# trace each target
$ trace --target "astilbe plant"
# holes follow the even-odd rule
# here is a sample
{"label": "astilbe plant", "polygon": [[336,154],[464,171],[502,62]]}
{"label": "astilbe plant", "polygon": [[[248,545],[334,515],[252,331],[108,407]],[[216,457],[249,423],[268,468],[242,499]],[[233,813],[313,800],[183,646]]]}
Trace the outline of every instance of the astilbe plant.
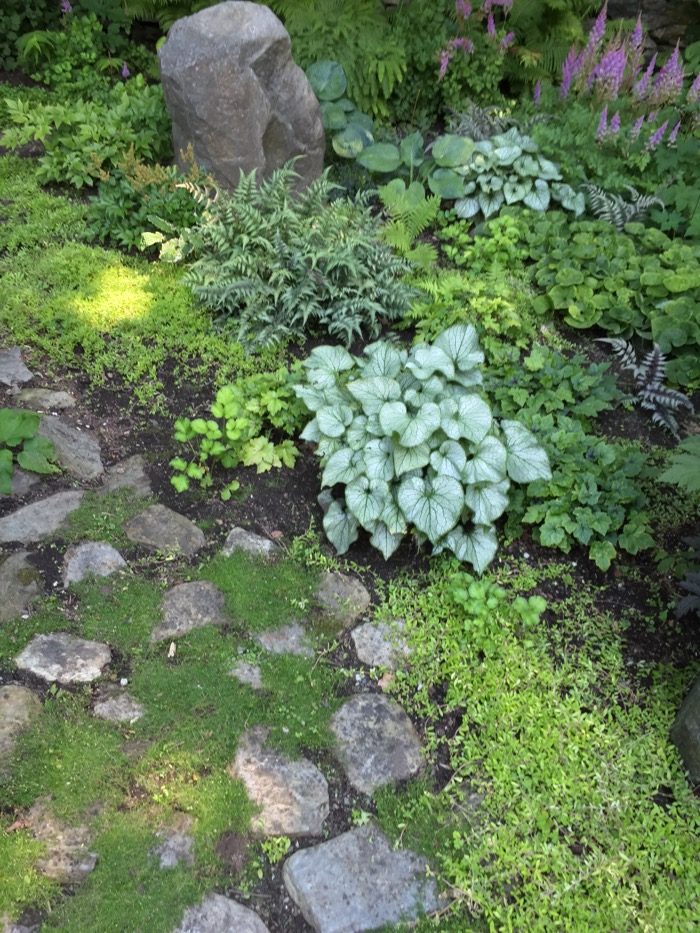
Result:
{"label": "astilbe plant", "polygon": [[342,500],[333,501],[323,518],[326,534],[339,553],[345,553],[363,528],[371,535],[370,541],[388,559],[411,528],[420,542],[430,541],[434,553],[449,551],[482,573],[497,551],[495,523],[508,507],[510,483],[527,483],[552,476],[547,455],[532,434],[516,420],[494,420],[489,404],[478,393],[483,379],[479,368],[484,359],[474,327],[456,324],[439,335],[432,344],[415,344],[410,352],[386,341],[366,346],[363,357],[356,357],[339,347],[327,346],[315,348],[305,362],[306,380],[295,390],[314,416],[300,437],[315,444],[323,467],[322,487],[344,486]]}

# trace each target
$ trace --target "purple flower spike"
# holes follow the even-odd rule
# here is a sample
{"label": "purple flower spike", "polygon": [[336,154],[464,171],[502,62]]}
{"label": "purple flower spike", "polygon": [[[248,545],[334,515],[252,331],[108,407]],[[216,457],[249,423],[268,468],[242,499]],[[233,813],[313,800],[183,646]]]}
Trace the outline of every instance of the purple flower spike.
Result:
{"label": "purple flower spike", "polygon": [[541,82],[542,81],[538,80],[535,85],[533,91],[533,101],[535,106],[539,106],[541,95]]}
{"label": "purple flower spike", "polygon": [[560,96],[563,100],[568,96],[573,79],[578,73],[581,61],[573,45],[569,51],[565,60],[562,66],[562,78],[560,88]]}
{"label": "purple flower spike", "polygon": [[596,140],[601,141],[608,135],[608,107],[606,103],[601,113],[596,134]]}
{"label": "purple flower spike", "polygon": [[667,145],[673,145],[676,141],[681,125],[680,119],[675,125],[672,130],[667,141]]}
{"label": "purple flower spike", "polygon": [[627,60],[627,54],[624,46],[608,50],[593,70],[589,79],[589,84],[597,83],[605,99],[614,99],[618,96],[624,77]]}
{"label": "purple flower spike", "polygon": [[700,74],[698,74],[694,80],[688,92],[687,101],[690,104],[697,104],[700,100]]}
{"label": "purple flower spike", "polygon": [[490,37],[496,37],[496,30],[493,12],[489,12],[487,20],[487,32]]}
{"label": "purple flower spike", "polygon": [[675,100],[681,92],[683,84],[683,68],[678,43],[672,54],[663,66],[656,77],[651,96],[654,104],[662,104]]}
{"label": "purple flower spike", "polygon": [[609,132],[613,135],[617,135],[620,131],[621,121],[619,112],[616,112],[613,116],[610,122],[609,128]]}
{"label": "purple flower spike", "polygon": [[60,7],[61,13],[65,15],[69,15],[72,11],[72,5],[69,0],[61,0]]}
{"label": "purple flower spike", "polygon": [[463,20],[467,20],[471,15],[472,11],[472,7],[468,0],[455,0],[455,10],[458,17]]}
{"label": "purple flower spike", "polygon": [[646,150],[653,150],[657,148],[664,136],[668,126],[668,120],[666,120],[653,134],[649,139],[646,146]]}
{"label": "purple flower spike", "polygon": [[635,122],[632,127],[630,133],[631,139],[635,140],[638,138],[645,120],[645,116],[641,115]]}
{"label": "purple flower spike", "polygon": [[630,38],[630,45],[632,49],[641,49],[643,42],[643,31],[641,19],[641,12],[638,16],[634,30]]}
{"label": "purple flower spike", "polygon": [[515,33],[511,31],[506,34],[502,39],[500,43],[500,48],[504,51],[508,49],[512,45],[515,40]]}
{"label": "purple flower spike", "polygon": [[121,69],[121,74],[122,78],[127,79],[130,75],[130,71],[126,62],[124,62]]}
{"label": "purple flower spike", "polygon": [[449,41],[448,46],[449,50],[461,50],[469,54],[474,53],[474,43],[469,37],[458,37]]}
{"label": "purple flower spike", "polygon": [[648,65],[646,70],[640,79],[634,84],[633,92],[636,99],[643,100],[647,95],[649,85],[656,63],[657,54],[655,53]]}
{"label": "purple flower spike", "polygon": [[446,75],[451,57],[449,51],[443,50],[440,54],[440,64],[439,71],[438,80],[442,80]]}

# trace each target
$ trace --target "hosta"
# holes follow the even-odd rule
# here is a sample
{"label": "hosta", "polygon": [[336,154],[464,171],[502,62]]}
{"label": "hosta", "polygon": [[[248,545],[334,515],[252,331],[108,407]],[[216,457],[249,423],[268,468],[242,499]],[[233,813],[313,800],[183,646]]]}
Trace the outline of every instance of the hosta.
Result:
{"label": "hosta", "polygon": [[430,540],[435,554],[447,549],[482,573],[497,552],[495,522],[507,508],[510,482],[525,483],[552,477],[547,456],[532,434],[516,421],[494,419],[489,406],[479,393],[482,379],[479,367],[484,358],[473,326],[457,325],[443,332],[432,344],[416,344],[409,352],[388,342],[376,342],[365,348],[363,357],[355,357],[340,347],[326,346],[315,348],[305,362],[306,380],[294,389],[314,416],[300,437],[315,444],[323,467],[322,487],[344,486],[343,500],[334,500],[323,519],[326,534],[339,553],[344,553],[358,537],[360,526],[371,535],[371,542],[387,559],[398,547],[404,535],[412,529],[420,541]]}

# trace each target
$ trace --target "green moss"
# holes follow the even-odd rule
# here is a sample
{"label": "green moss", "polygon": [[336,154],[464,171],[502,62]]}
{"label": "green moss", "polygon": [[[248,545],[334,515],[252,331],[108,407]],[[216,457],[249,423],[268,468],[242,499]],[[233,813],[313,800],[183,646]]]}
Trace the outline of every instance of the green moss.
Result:
{"label": "green moss", "polygon": [[120,751],[121,738],[114,727],[91,716],[87,707],[89,699],[87,695],[71,694],[59,690],[47,698],[41,714],[30,728],[20,736],[16,745],[9,777],[3,790],[3,802],[9,806],[28,807],[39,797],[50,796],[52,809],[58,817],[76,817],[93,803],[105,803],[119,796],[118,781],[127,761]]}
{"label": "green moss", "polygon": [[117,548],[128,546],[129,542],[122,526],[131,518],[147,508],[154,500],[137,498],[128,488],[103,495],[88,491],[78,508],[70,514],[63,527],[54,536],[65,543],[77,543],[87,541],[106,541]]}
{"label": "green moss", "polygon": [[148,652],[150,634],[160,620],[160,606],[163,596],[163,587],[136,576],[122,575],[105,580],[93,580],[71,588],[79,595],[78,613],[81,621],[81,631],[84,637],[108,643],[129,655],[133,664],[144,652]]}
{"label": "green moss", "polygon": [[281,625],[294,619],[304,620],[310,612],[317,575],[291,559],[272,562],[256,559],[239,550],[230,557],[217,556],[204,565],[199,573],[201,577],[214,583],[225,594],[227,608],[233,620],[247,631],[257,631]]}
{"label": "green moss", "polygon": [[0,667],[14,667],[14,659],[24,648],[35,635],[61,631],[79,635],[80,627],[76,619],[66,612],[65,608],[56,597],[52,597],[38,605],[28,619],[19,618],[3,623],[0,627]]}
{"label": "green moss", "polygon": [[38,872],[35,867],[35,862],[44,847],[23,830],[8,831],[13,820],[0,818],[0,893],[0,921],[5,914],[9,919],[17,919],[23,909],[29,906],[46,907],[55,890],[56,885]]}

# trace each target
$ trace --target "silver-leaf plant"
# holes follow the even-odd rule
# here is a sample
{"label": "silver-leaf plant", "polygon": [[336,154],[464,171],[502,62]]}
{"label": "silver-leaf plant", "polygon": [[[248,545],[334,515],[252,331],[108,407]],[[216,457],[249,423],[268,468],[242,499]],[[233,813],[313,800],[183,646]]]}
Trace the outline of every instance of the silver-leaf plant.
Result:
{"label": "silver-leaf plant", "polygon": [[315,445],[323,468],[321,487],[344,486],[343,500],[334,500],[323,518],[326,535],[339,553],[345,553],[364,527],[372,543],[388,559],[411,528],[420,542],[431,541],[433,552],[450,551],[482,573],[498,550],[494,522],[507,510],[510,482],[525,483],[552,477],[547,455],[534,436],[515,420],[496,420],[479,391],[483,379],[479,368],[484,359],[474,327],[458,324],[441,333],[432,344],[416,344],[409,351],[384,340],[370,344],[360,358],[337,346],[316,347],[304,363],[305,379],[295,390],[314,416],[300,436]]}

